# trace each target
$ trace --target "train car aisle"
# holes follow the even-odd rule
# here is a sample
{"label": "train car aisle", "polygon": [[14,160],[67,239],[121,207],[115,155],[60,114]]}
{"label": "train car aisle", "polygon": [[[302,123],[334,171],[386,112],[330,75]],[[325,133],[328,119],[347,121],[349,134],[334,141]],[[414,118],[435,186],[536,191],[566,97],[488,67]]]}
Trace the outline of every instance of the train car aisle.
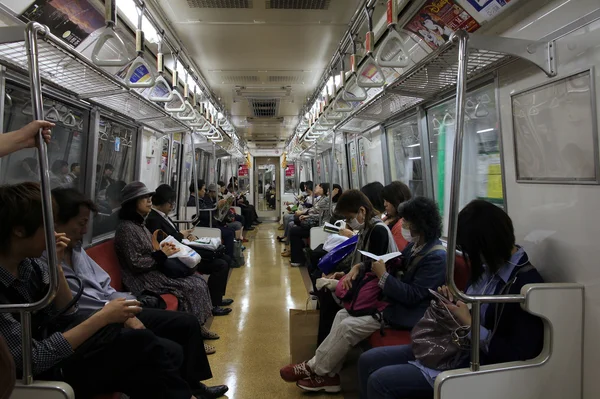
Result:
{"label": "train car aisle", "polygon": [[294,385],[283,382],[279,375],[279,369],[290,361],[289,351],[288,308],[302,308],[307,298],[307,293],[300,271],[289,266],[289,258],[280,257],[281,244],[276,241],[278,223],[263,223],[251,237],[246,250],[246,266],[233,270],[228,285],[227,297],[235,298],[231,315],[214,319],[211,328],[221,336],[219,340],[211,342],[217,349],[217,353],[209,356],[214,378],[206,383],[210,385],[227,384],[230,389],[226,397],[237,399],[297,398],[342,398],[342,395],[307,395]]}

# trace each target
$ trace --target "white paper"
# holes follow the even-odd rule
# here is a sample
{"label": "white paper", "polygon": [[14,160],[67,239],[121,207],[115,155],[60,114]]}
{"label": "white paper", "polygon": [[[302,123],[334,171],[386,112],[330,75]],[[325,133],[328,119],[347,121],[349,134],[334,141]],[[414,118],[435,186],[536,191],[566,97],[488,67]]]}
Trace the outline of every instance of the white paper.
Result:
{"label": "white paper", "polygon": [[400,252],[395,252],[379,256],[366,251],[359,250],[359,252],[365,256],[366,256],[375,260],[383,260],[384,262],[385,263],[392,259],[402,255],[402,253]]}
{"label": "white paper", "polygon": [[323,227],[325,231],[325,228],[338,232],[339,232],[340,228],[340,227],[334,225],[327,222],[324,223]]}

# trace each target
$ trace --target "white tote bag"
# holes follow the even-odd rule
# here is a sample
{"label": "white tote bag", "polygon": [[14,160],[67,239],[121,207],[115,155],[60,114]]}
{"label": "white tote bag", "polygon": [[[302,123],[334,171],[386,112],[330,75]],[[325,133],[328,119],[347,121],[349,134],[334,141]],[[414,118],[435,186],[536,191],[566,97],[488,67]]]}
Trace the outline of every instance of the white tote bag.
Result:
{"label": "white tote bag", "polygon": [[168,258],[177,258],[190,269],[195,268],[200,262],[202,258],[195,250],[181,243],[171,236],[169,236],[159,243],[161,247],[166,243],[170,243],[176,246],[180,250]]}

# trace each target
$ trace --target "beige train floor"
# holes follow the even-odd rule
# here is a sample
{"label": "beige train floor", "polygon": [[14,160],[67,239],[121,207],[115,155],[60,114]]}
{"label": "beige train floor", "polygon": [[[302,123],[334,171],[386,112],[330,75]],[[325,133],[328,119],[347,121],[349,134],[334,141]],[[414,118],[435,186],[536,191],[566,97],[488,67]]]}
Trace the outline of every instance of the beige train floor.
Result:
{"label": "beige train floor", "polygon": [[255,231],[248,234],[250,242],[245,244],[247,248],[245,252],[246,265],[233,270],[229,280],[226,297],[232,297],[235,301],[229,316],[217,317],[212,320],[211,330],[217,332],[221,339],[209,342],[217,348],[217,353],[209,356],[214,378],[205,382],[209,385],[227,384],[230,389],[226,397],[235,399],[290,398],[344,398],[341,394],[316,394],[303,392],[293,384],[284,382],[279,375],[279,369],[289,362],[289,308],[304,308],[307,297],[307,290],[303,276],[307,273],[301,269],[289,267],[289,258],[280,257],[282,246],[275,238],[283,232],[277,230],[278,225],[274,223],[263,223]]}

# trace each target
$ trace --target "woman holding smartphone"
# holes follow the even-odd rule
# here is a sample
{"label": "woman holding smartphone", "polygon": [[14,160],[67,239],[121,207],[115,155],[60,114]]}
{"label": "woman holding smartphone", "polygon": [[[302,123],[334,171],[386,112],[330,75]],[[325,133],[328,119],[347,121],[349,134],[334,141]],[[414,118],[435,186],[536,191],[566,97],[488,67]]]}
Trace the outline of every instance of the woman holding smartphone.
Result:
{"label": "woman holding smartphone", "polygon": [[[482,200],[475,200],[470,203],[458,214],[457,245],[471,265],[471,284],[466,291],[470,295],[518,294],[524,285],[544,282],[536,269],[532,267],[523,248],[516,245],[514,231],[511,219],[501,208]],[[362,354],[359,361],[359,371],[361,398],[377,399],[384,398],[432,398],[435,379],[441,371],[428,368],[416,360],[410,345],[375,348]],[[518,303],[502,304],[482,304],[481,309],[481,323],[480,330],[481,350],[480,357],[482,365],[532,359],[540,353],[543,343],[543,324],[541,319],[523,310]],[[445,304],[462,325],[471,326],[471,313],[467,305],[460,301],[455,302],[447,287],[443,286],[438,288],[438,293],[446,298]]]}

